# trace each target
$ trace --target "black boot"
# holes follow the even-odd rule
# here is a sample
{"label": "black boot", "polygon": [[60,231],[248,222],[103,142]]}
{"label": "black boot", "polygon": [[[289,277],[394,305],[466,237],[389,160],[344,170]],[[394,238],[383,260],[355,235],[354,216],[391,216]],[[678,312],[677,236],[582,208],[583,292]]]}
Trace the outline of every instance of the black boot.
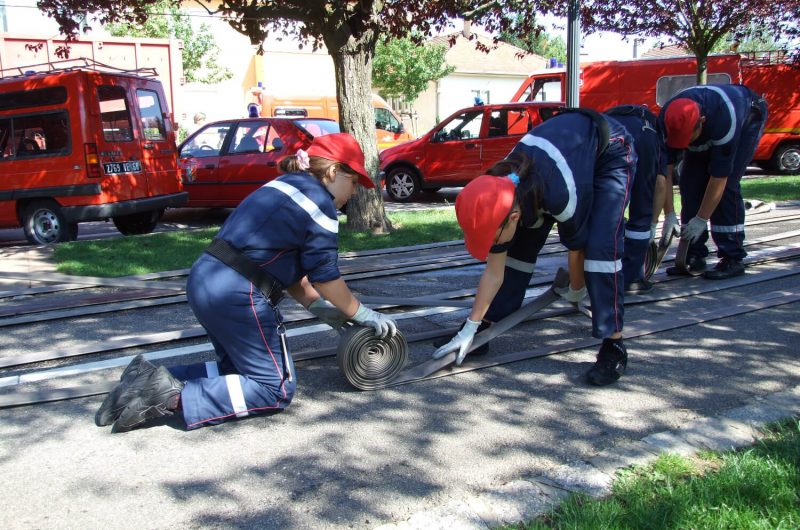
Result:
{"label": "black boot", "polygon": [[706,271],[705,270],[704,275],[705,279],[718,280],[731,278],[745,274],[745,267],[742,261],[723,257],[712,270]]}
{"label": "black boot", "polygon": [[[687,268],[692,272],[703,272],[706,268],[706,262],[704,258],[692,255],[687,257],[686,264]],[[690,274],[676,266],[671,266],[666,269],[666,274],[670,276],[687,276]]]}
{"label": "black boot", "polygon": [[598,353],[596,362],[592,368],[587,372],[587,380],[589,384],[597,386],[604,386],[615,382],[625,373],[628,357],[626,349],[621,338],[619,339],[604,339],[600,349]]}
{"label": "black boot", "polygon": [[185,384],[173,377],[165,367],[160,366],[151,373],[136,378],[130,387],[130,391],[136,393],[135,397],[129,401],[112,428],[112,432],[116,433],[128,431],[142,424],[148,420],[171,415],[178,409],[180,394]]}
{"label": "black boot", "polygon": [[[447,344],[457,335],[455,334],[450,336],[437,339],[432,342],[434,347],[438,348]],[[472,351],[469,355],[485,355],[489,350],[489,342]],[[476,335],[481,332],[490,327],[493,323],[483,320],[482,320],[476,332]],[[463,329],[463,323],[462,326],[459,330]]]}
{"label": "black boot", "polygon": [[98,410],[95,417],[95,423],[99,426],[106,426],[111,424],[116,420],[130,400],[136,395],[129,391],[130,385],[140,374],[147,375],[156,370],[156,366],[145,359],[140,353],[128,365],[123,372],[120,378],[120,383],[108,394]]}

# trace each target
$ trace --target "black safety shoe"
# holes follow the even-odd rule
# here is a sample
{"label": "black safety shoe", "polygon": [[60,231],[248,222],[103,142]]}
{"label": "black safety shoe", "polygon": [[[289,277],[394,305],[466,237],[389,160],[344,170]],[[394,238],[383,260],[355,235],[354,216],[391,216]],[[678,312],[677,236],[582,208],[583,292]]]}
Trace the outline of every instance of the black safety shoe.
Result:
{"label": "black safety shoe", "polygon": [[641,294],[649,292],[653,290],[654,286],[653,282],[643,279],[642,280],[636,281],[629,283],[625,286],[625,293],[636,294]]}
{"label": "black safety shoe", "polygon": [[130,362],[121,375],[120,382],[106,397],[97,412],[95,418],[95,422],[97,426],[106,426],[112,424],[122,412],[126,405],[136,394],[129,391],[130,385],[140,374],[147,375],[156,370],[156,366],[145,359],[143,355],[139,354]]}
{"label": "black safety shoe", "polygon": [[626,349],[621,339],[604,339],[598,354],[596,362],[592,368],[586,374],[588,383],[597,386],[604,386],[615,382],[625,373],[628,358]]}
{"label": "black safety shoe", "polygon": [[745,266],[742,261],[729,258],[722,258],[713,269],[704,272],[705,279],[718,280],[731,278],[745,274]]}
{"label": "black safety shoe", "polygon": [[[437,339],[432,342],[434,347],[438,348],[447,344],[456,336],[457,333],[450,336]],[[489,350],[489,343],[486,343],[469,353],[469,355],[477,355],[477,356],[486,354]],[[476,335],[491,326],[491,322],[482,320],[476,331]],[[459,330],[463,329],[463,323],[462,326]]]}
{"label": "black safety shoe", "polygon": [[[704,258],[697,256],[689,256],[686,261],[686,265],[689,271],[698,273],[704,271],[706,268],[706,262]],[[676,266],[671,266],[666,269],[666,274],[670,276],[686,276],[690,274]]]}
{"label": "black safety shoe", "polygon": [[116,433],[129,431],[148,420],[171,415],[178,406],[180,393],[185,385],[173,377],[165,367],[160,366],[150,374],[138,376],[130,386],[130,391],[137,393],[128,403],[112,427],[112,432]]}

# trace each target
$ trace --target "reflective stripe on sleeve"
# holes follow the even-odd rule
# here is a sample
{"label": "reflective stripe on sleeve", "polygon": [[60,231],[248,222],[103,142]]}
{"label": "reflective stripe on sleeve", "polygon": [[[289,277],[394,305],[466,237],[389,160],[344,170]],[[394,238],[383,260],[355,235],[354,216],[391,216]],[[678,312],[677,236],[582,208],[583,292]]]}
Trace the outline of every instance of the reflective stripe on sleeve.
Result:
{"label": "reflective stripe on sleeve", "polygon": [[224,376],[226,380],[226,384],[228,391],[230,400],[232,405],[233,411],[237,417],[244,417],[248,416],[247,408],[241,384],[240,376],[235,374],[233,374]]}
{"label": "reflective stripe on sleeve", "polygon": [[622,264],[621,260],[609,261],[592,260],[586,259],[584,262],[584,271],[586,272],[605,273],[612,274],[622,270]]}
{"label": "reflective stripe on sleeve", "polygon": [[273,180],[265,185],[265,187],[271,187],[287,195],[292,201],[309,214],[313,221],[326,230],[332,233],[338,233],[339,224],[338,219],[333,219],[324,214],[315,203],[294,186],[278,180]]}

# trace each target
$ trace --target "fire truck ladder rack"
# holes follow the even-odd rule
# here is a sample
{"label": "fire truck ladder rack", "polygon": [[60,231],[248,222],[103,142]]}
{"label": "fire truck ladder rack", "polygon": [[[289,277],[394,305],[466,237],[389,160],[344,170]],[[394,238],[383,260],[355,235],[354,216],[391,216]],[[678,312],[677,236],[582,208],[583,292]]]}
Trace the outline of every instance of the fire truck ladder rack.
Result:
{"label": "fire truck ladder rack", "polygon": [[143,67],[132,69],[121,68],[105,64],[89,58],[82,57],[80,58],[68,59],[56,61],[50,61],[42,63],[30,65],[12,67],[0,69],[0,78],[11,77],[23,77],[43,73],[63,72],[68,71],[88,70],[102,72],[153,78],[157,77],[157,70],[153,67]]}

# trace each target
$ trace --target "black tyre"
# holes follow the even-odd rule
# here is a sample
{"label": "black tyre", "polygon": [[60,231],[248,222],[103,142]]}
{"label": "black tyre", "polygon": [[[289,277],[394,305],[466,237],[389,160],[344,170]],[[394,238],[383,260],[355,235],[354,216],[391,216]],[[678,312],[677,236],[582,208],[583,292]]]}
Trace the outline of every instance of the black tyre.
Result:
{"label": "black tyre", "polygon": [[152,232],[163,214],[164,210],[155,210],[157,211],[144,212],[122,216],[113,217],[113,223],[122,235],[138,235],[150,233]]}
{"label": "black tyre", "polygon": [[46,199],[34,201],[26,205],[22,211],[21,219],[26,239],[33,244],[47,244],[71,241],[77,239],[78,228],[77,223],[67,223],[60,206],[53,200]]}
{"label": "black tyre", "polygon": [[406,166],[403,166],[392,169],[385,178],[385,186],[387,193],[392,200],[399,202],[408,202],[414,198],[420,191],[420,187],[419,176],[415,170]]}
{"label": "black tyre", "polygon": [[772,158],[773,165],[773,169],[782,174],[796,174],[800,173],[800,144],[785,144],[778,148]]}

